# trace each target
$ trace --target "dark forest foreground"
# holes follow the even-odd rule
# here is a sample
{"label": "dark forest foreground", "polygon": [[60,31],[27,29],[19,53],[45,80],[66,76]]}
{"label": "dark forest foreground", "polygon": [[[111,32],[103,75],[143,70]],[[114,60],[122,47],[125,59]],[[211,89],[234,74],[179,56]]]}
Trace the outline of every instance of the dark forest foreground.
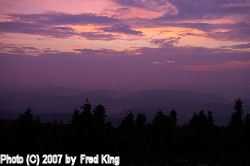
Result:
{"label": "dark forest foreground", "polygon": [[56,153],[65,154],[87,154],[91,155],[100,154],[112,154],[121,157],[121,165],[153,165],[186,166],[206,165],[209,166],[250,166],[250,115],[243,116],[242,101],[239,99],[235,101],[235,112],[232,114],[231,119],[227,126],[218,126],[214,124],[212,111],[195,113],[189,123],[181,126],[177,125],[177,112],[173,110],[167,114],[159,110],[155,115],[152,123],[147,123],[146,116],[142,113],[134,114],[130,112],[123,118],[118,128],[113,127],[111,123],[106,122],[106,114],[105,107],[101,105],[92,108],[91,104],[87,101],[81,106],[82,110],[75,110],[70,123],[66,124],[56,122],[52,123],[40,123],[39,117],[35,116],[29,107],[24,113],[19,115],[17,119],[13,121],[7,120],[0,120],[0,126],[1,134],[0,138],[1,144],[0,153],[17,154],[37,153],[42,154],[52,154]]}

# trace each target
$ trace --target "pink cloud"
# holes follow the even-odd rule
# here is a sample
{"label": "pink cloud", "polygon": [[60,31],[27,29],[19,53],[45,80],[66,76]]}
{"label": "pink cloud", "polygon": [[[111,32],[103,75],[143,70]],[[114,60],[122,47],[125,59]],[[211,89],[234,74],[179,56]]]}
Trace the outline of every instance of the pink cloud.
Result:
{"label": "pink cloud", "polygon": [[93,0],[89,1],[85,0],[86,1],[80,0],[71,0],[70,2],[67,0],[55,0],[51,1],[45,0],[41,1],[27,0],[2,0],[1,2],[0,0],[0,5],[2,10],[0,13],[27,13],[25,14],[32,13],[37,13],[52,12],[50,11],[57,12],[61,12],[74,14],[78,14],[83,12],[88,13],[98,13],[102,12],[105,8],[107,8],[112,5],[114,5],[114,3],[109,0]]}
{"label": "pink cloud", "polygon": [[187,70],[198,71],[202,71],[219,70],[228,70],[243,69],[250,68],[250,60],[246,61],[230,61],[225,63],[219,64],[202,65],[185,66],[184,69]]}

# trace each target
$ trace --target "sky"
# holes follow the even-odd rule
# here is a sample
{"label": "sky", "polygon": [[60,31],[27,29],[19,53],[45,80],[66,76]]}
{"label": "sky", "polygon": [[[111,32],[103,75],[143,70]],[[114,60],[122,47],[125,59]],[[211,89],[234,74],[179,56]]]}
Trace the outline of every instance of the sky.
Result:
{"label": "sky", "polygon": [[250,92],[250,0],[69,0],[0,0],[0,86],[55,86],[88,89],[150,89],[191,86],[243,88]]}

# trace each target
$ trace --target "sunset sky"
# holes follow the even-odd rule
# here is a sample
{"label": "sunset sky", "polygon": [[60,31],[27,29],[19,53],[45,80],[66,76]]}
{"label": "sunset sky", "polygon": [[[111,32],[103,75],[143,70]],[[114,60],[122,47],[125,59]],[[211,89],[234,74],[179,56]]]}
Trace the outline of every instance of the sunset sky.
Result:
{"label": "sunset sky", "polygon": [[176,86],[213,86],[240,87],[250,91],[250,0],[69,0],[0,0],[0,86],[59,86],[88,89],[104,88],[108,89],[117,88],[140,89],[165,88]]}

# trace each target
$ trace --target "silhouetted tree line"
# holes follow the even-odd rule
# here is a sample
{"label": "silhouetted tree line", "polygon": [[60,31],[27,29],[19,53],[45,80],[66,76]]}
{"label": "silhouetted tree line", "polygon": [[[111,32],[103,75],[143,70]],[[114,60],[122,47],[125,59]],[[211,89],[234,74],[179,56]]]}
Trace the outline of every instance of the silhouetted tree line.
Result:
{"label": "silhouetted tree line", "polygon": [[56,120],[52,123],[41,123],[38,116],[35,116],[29,107],[24,113],[20,114],[16,120],[0,120],[0,125],[1,135],[0,140],[1,142],[0,153],[69,153],[76,154],[85,153],[89,154],[106,153],[120,155],[122,165],[165,165],[182,166],[186,165],[190,166],[202,164],[212,166],[218,165],[229,166],[250,166],[250,114],[244,115],[241,99],[236,99],[234,108],[235,109],[227,126],[217,126],[214,122],[213,115],[211,111],[194,113],[190,121],[186,124],[182,125],[178,125],[177,120],[177,113],[174,109],[167,114],[160,110],[155,114],[152,123],[147,122],[145,114],[141,112],[135,115],[131,111],[122,119],[119,127],[113,127],[111,123],[106,121],[106,108],[102,105],[97,105],[94,109],[87,99],[81,106],[81,110],[76,109],[73,114],[70,123],[66,124],[57,122]]}

